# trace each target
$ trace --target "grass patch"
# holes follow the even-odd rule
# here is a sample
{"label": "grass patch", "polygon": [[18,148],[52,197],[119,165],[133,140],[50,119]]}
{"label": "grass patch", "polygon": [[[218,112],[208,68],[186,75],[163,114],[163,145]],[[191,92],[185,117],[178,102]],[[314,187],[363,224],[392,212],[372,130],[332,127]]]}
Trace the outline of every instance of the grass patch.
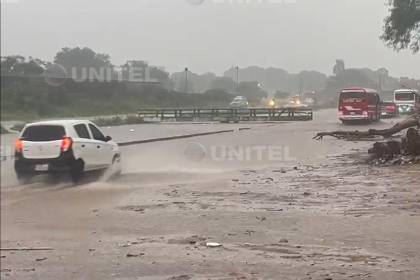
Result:
{"label": "grass patch", "polygon": [[2,124],[1,127],[0,134],[6,134],[10,133]]}
{"label": "grass patch", "polygon": [[133,124],[139,124],[144,123],[144,119],[138,116],[133,115],[129,115],[124,117],[119,116],[95,118],[93,121],[95,124],[102,127],[107,126],[117,126]]}

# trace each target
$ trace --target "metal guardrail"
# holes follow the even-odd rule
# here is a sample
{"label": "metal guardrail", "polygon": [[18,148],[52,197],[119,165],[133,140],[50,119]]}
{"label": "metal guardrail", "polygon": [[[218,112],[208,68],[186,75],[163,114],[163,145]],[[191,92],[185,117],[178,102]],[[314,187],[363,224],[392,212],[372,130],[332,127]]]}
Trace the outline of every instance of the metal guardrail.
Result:
{"label": "metal guardrail", "polygon": [[210,109],[201,109],[178,108],[174,109],[140,109],[138,112],[139,117],[141,117],[146,121],[150,120],[153,121],[210,121],[232,122],[247,121],[308,121],[313,119],[313,112],[311,108],[246,108],[240,109],[228,108],[216,109],[218,108]]}

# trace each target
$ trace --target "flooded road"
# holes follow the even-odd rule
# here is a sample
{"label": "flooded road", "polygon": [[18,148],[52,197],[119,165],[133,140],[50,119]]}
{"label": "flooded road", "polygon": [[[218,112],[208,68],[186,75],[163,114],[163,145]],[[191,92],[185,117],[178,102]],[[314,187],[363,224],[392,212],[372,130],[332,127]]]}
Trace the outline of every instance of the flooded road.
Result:
{"label": "flooded road", "polygon": [[[328,139],[317,141],[311,139],[318,131],[344,129],[366,129],[370,126],[344,126],[338,123],[335,110],[316,111],[314,121],[296,123],[169,125],[131,126],[106,129],[118,141],[128,141],[139,137],[143,139],[226,129],[235,129],[230,133],[123,147],[123,175],[114,181],[86,183],[76,186],[66,183],[55,185],[39,182],[25,186],[17,185],[9,160],[2,163],[1,222],[1,248],[34,247],[48,247],[53,250],[37,251],[1,251],[1,277],[7,279],[284,279],[417,279],[420,274],[420,166],[375,167],[361,163],[371,142],[351,142]],[[387,120],[374,127],[387,127],[398,120]]]}

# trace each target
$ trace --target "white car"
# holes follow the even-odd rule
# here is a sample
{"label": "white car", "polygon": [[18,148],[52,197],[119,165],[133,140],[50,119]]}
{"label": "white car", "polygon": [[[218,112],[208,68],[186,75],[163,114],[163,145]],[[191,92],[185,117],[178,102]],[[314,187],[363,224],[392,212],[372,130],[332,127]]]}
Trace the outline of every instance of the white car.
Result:
{"label": "white car", "polygon": [[90,121],[82,120],[60,120],[56,121],[49,121],[27,124],[23,129],[15,145],[15,170],[19,180],[27,182],[33,177],[40,174],[52,174],[69,173],[73,181],[77,182],[83,175],[86,171],[105,170],[111,167],[115,167],[115,173],[121,173],[120,165],[121,157],[118,145],[114,142],[110,136],[105,136],[97,126]]}
{"label": "white car", "polygon": [[249,107],[249,103],[246,97],[240,96],[238,96],[234,98],[234,100],[230,103],[229,107],[232,108],[236,109],[241,108],[247,108]]}

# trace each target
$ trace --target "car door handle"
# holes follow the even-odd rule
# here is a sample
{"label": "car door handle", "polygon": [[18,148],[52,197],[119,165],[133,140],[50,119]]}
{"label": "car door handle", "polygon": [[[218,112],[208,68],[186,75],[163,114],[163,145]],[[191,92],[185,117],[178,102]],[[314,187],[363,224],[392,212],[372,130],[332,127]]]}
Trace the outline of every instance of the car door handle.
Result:
{"label": "car door handle", "polygon": [[82,148],[86,148],[85,147],[84,143],[83,145],[81,145]]}
{"label": "car door handle", "polygon": [[98,145],[97,147],[99,150],[100,146],[100,145]]}

